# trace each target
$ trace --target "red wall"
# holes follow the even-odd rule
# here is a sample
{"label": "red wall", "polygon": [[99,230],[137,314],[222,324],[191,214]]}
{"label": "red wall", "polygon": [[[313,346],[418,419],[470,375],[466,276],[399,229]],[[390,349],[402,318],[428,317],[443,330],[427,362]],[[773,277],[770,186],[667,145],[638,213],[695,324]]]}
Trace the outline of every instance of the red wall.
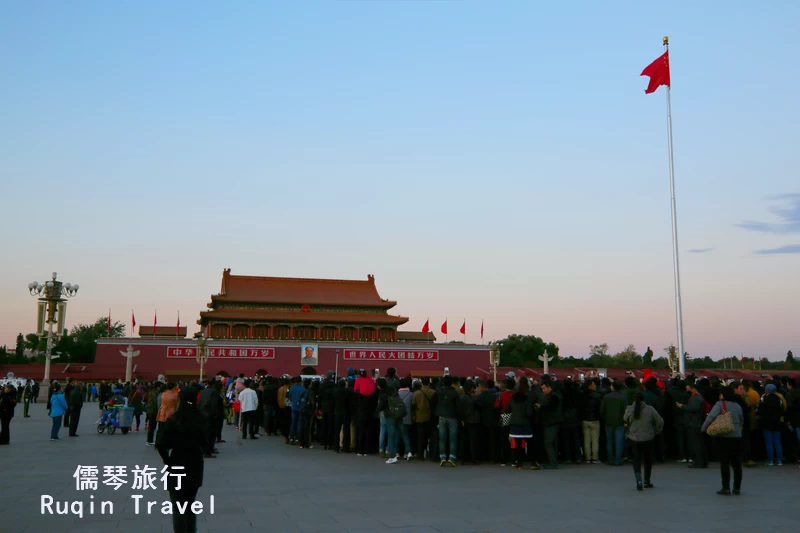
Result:
{"label": "red wall", "polygon": [[[318,374],[324,375],[328,370],[336,370],[337,349],[339,353],[338,375],[344,375],[348,367],[369,369],[378,368],[382,371],[391,366],[395,367],[400,375],[407,375],[412,372],[424,372],[441,373],[446,366],[454,376],[476,375],[476,368],[488,368],[489,354],[488,347],[451,345],[391,343],[361,345],[345,343],[337,344],[327,342],[318,344],[318,364],[315,368]],[[195,343],[184,341],[160,341],[136,339],[100,340],[97,347],[96,365],[106,368],[119,369],[120,376],[125,377],[125,358],[120,352],[126,351],[130,343],[141,354],[132,360],[135,367],[134,377],[150,380],[155,379],[160,374],[199,374],[199,363],[193,358],[167,358],[167,346],[193,347]],[[274,375],[298,375],[303,367],[300,363],[302,342],[280,343],[265,341],[251,343],[219,340],[215,345],[240,348],[267,347],[275,349],[275,359],[225,358],[210,358],[204,366],[204,376],[213,375],[224,370],[232,375],[241,373],[250,376],[263,369]],[[381,359],[343,360],[343,352],[353,349],[370,352],[411,351],[438,351],[438,361]]]}

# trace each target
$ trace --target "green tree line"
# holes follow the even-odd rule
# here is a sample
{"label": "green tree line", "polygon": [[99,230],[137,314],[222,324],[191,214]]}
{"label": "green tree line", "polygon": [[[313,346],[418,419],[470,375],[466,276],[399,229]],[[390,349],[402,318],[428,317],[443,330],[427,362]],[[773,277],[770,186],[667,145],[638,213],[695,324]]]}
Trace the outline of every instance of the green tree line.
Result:
{"label": "green tree line", "polygon": [[[567,356],[563,357],[559,356],[559,347],[552,342],[548,343],[539,337],[532,335],[521,335],[513,334],[497,342],[500,350],[500,366],[520,368],[542,368],[543,362],[538,358],[546,352],[554,358],[549,365],[554,368],[586,368],[670,369],[670,359],[677,359],[677,349],[673,346],[664,347],[660,356],[656,357],[652,348],[648,346],[644,354],[640,354],[632,343],[626,347],[622,351],[612,354],[607,343],[589,346],[587,355],[583,357]],[[687,353],[687,367],[691,369],[705,369],[722,368],[751,370],[755,369],[772,370],[785,370],[800,369],[800,361],[795,361],[791,350],[787,353],[785,361],[771,361],[766,358],[746,358],[742,367],[742,358],[734,356],[715,361],[709,357],[696,358]]]}
{"label": "green tree line", "polygon": [[[94,363],[96,355],[96,343],[98,339],[110,337],[124,337],[126,325],[120,322],[112,322],[110,335],[108,329],[108,317],[102,317],[91,324],[78,324],[68,331],[66,330],[53,344],[52,354],[60,354],[59,363]],[[11,364],[44,363],[47,344],[47,336],[30,333],[26,335],[19,333],[16,339],[16,344],[13,351],[9,351],[7,346],[0,347],[0,364]],[[39,354],[35,357],[28,357],[24,355],[25,349]]]}

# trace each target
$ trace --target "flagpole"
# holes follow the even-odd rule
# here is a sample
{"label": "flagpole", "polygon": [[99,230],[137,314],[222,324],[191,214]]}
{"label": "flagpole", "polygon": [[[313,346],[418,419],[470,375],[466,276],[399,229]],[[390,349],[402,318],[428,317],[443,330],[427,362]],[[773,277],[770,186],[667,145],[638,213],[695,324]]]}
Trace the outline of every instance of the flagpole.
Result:
{"label": "flagpole", "polygon": [[[668,126],[669,174],[670,172],[671,206],[672,232],[674,279],[674,285],[676,305],[676,316],[679,359],[679,372],[685,374],[686,369],[686,361],[683,337],[682,309],[680,279],[679,257],[676,200],[674,170],[672,125],[671,112],[671,84],[667,85],[666,95]],[[669,51],[669,42],[668,37],[664,36],[663,41],[665,51]]]}

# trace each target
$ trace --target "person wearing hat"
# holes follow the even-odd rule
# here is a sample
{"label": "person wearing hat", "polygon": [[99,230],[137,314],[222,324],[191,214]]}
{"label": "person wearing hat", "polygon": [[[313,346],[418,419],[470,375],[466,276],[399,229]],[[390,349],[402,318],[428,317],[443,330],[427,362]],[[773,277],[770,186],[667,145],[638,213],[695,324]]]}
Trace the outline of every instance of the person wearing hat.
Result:
{"label": "person wearing hat", "polygon": [[784,423],[784,417],[785,405],[781,398],[777,393],[776,385],[772,383],[768,383],[757,410],[757,415],[763,431],[767,455],[767,466],[782,466],[782,454],[781,433]]}

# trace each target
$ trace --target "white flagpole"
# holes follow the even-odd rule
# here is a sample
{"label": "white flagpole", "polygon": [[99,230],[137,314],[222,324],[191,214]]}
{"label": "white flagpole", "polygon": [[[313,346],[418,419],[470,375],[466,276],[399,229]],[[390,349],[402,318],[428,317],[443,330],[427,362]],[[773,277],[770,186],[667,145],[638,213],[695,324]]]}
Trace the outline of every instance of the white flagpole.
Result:
{"label": "white flagpole", "polygon": [[[686,362],[683,338],[682,310],[680,281],[679,258],[676,200],[674,171],[672,125],[671,114],[671,102],[670,98],[671,88],[671,84],[667,86],[666,95],[668,126],[668,143],[671,198],[671,208],[673,251],[674,282],[676,314],[679,360],[679,369],[680,373],[685,374],[686,370]],[[668,37],[664,37],[663,40],[665,51],[669,50],[669,42]]]}

